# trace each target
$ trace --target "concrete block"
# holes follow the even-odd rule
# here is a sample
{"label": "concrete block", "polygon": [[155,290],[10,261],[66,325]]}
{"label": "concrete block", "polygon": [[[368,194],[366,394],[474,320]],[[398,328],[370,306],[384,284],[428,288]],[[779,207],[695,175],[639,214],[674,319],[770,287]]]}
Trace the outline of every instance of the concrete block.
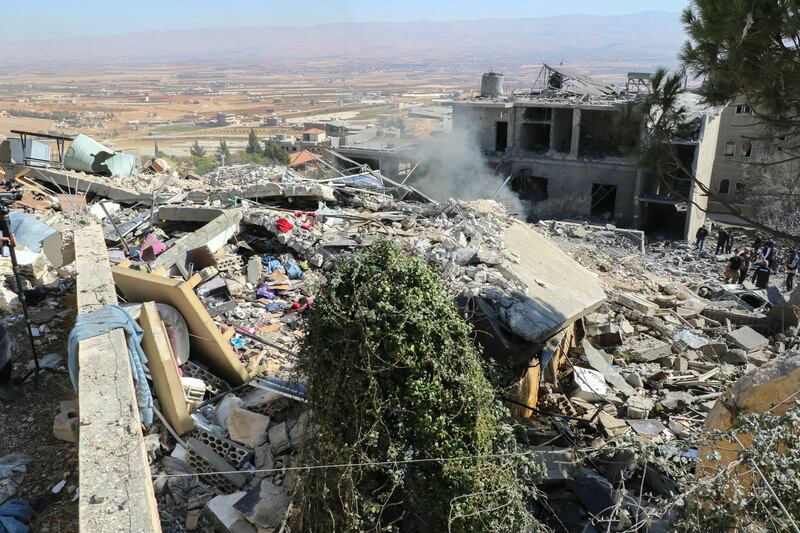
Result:
{"label": "concrete block", "polygon": [[747,353],[745,350],[739,349],[729,349],[720,359],[720,361],[726,363],[736,365],[742,365],[748,363]]}
{"label": "concrete block", "polygon": [[246,272],[247,274],[247,282],[255,286],[260,280],[262,275],[263,267],[260,256],[253,256],[248,259]]}
{"label": "concrete block", "polygon": [[267,433],[266,431],[270,421],[269,417],[243,409],[237,408],[233,408],[230,412],[227,418],[227,427],[231,440],[242,444],[250,448],[256,448],[265,442],[267,438]]}
{"label": "concrete block", "polygon": [[215,472],[220,472],[238,488],[245,484],[247,478],[242,474],[229,472],[235,472],[236,468],[229,464],[226,460],[216,453],[213,449],[194,438],[190,438],[187,442],[189,447],[211,465]]}
{"label": "concrete block", "polygon": [[234,505],[246,495],[246,492],[241,491],[228,495],[222,495],[214,497],[206,503],[206,509],[210,517],[215,524],[217,530],[229,533],[257,533],[257,529],[247,521],[239,511],[234,508]]}
{"label": "concrete block", "polygon": [[626,401],[625,405],[627,413],[626,418],[630,419],[643,420],[648,418],[650,412],[654,406],[654,402],[650,399],[639,396],[632,396]]}
{"label": "concrete block", "polygon": [[655,361],[670,355],[671,349],[670,345],[662,341],[646,335],[641,335],[638,337],[627,339],[621,350],[622,353],[628,355],[634,362],[650,362]]}
{"label": "concrete block", "polygon": [[616,300],[623,306],[641,313],[647,316],[652,316],[659,308],[658,304],[649,301],[637,295],[630,293],[622,292],[616,295]]}
{"label": "concrete block", "polygon": [[761,351],[757,351],[746,355],[747,362],[757,367],[760,367],[765,364],[769,362],[770,358],[768,355]]}
{"label": "concrete block", "polygon": [[752,352],[766,348],[769,344],[768,339],[748,326],[744,326],[727,334],[725,338],[729,342],[733,344],[738,348],[745,350],[747,352]]}
{"label": "concrete block", "polygon": [[727,343],[722,342],[712,342],[700,347],[700,351],[705,355],[712,358],[718,358],[722,356],[728,349]]}
{"label": "concrete block", "polygon": [[608,324],[586,326],[585,329],[586,335],[594,339],[594,341],[604,347],[610,347],[617,346],[623,343],[624,339],[624,334],[620,326],[614,323],[606,323]]}
{"label": "concrete block", "polygon": [[276,530],[280,527],[290,502],[289,496],[285,488],[277,486],[265,478],[257,487],[247,492],[245,496],[240,499],[234,504],[234,508],[241,513],[252,523],[260,528],[264,528]]}
{"label": "concrete block", "polygon": [[269,441],[274,453],[279,454],[287,450],[291,447],[291,439],[289,433],[287,424],[283,422],[272,427],[269,431]]}

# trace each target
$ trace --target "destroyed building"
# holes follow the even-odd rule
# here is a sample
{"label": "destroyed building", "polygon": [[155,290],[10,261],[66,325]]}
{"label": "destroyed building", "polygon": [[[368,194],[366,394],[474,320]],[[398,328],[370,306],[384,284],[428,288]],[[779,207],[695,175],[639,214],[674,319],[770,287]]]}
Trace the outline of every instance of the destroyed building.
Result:
{"label": "destroyed building", "polygon": [[[703,205],[706,200],[688,180],[676,179],[667,184],[641,171],[633,150],[639,141],[636,137],[622,138],[614,124],[625,103],[634,101],[649,87],[642,75],[637,73],[625,89],[605,85],[585,76],[562,68],[544,65],[532,91],[505,94],[502,88],[502,73],[485,73],[479,97],[453,101],[453,131],[464,130],[473,132],[490,168],[496,169],[499,175],[512,175],[511,187],[524,199],[533,203],[533,210],[540,219],[558,216],[591,216],[615,221],[619,224],[659,232],[669,232],[671,228],[679,228],[677,237],[692,235],[704,220],[703,212],[694,204]],[[701,183],[709,183],[714,151],[703,146],[715,145],[719,123],[715,112],[696,112],[698,124],[695,138],[676,140],[677,152]]]}
{"label": "destroyed building", "polygon": [[[736,411],[758,412],[799,388],[797,310],[779,293],[723,284],[715,274],[715,258],[695,254],[686,242],[647,243],[641,230],[547,220],[528,225],[491,200],[433,202],[415,189],[360,166],[322,181],[305,177],[285,166],[223,166],[202,177],[177,177],[167,169],[134,175],[114,174],[107,162],[114,154],[87,142],[69,155],[87,164],[87,171],[68,170],[64,155],[44,167],[9,163],[2,170],[22,197],[14,204],[14,230],[28,283],[44,292],[45,299],[31,305],[42,333],[59,326],[71,332],[66,365],[78,386],[76,405],[62,405],[52,424],[56,437],[76,442],[80,468],[74,496],[78,501],[81,531],[281,530],[291,516],[290,497],[302,471],[296,457],[308,429],[302,377],[291,374],[304,312],[313,304],[313,289],[340,260],[382,238],[431,264],[473,328],[485,358],[499,363],[501,398],[518,424],[518,438],[547,470],[542,488],[549,508],[540,510],[543,522],[573,530],[612,523],[617,530],[644,519],[651,531],[668,530],[670,516],[661,504],[689,489],[708,465],[699,458],[704,428],[727,429]],[[613,106],[565,108],[513,101],[511,107],[489,107],[524,121],[528,109],[551,109],[547,130],[558,129],[556,115],[612,112]],[[641,468],[626,458],[623,437],[652,446],[666,461]],[[19,323],[19,295],[6,285],[0,294],[3,311]],[[44,312],[67,294],[75,302],[77,321]],[[516,164],[590,162],[553,157],[549,150],[539,157],[522,157]],[[664,465],[677,456],[684,470],[670,470]],[[319,163],[332,170],[337,164],[318,153]],[[489,90],[499,82],[495,75],[486,82]]]}

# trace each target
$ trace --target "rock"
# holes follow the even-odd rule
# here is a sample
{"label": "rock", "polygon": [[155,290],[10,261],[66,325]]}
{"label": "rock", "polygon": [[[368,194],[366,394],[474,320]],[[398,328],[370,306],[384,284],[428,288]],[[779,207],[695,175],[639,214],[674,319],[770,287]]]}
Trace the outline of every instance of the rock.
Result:
{"label": "rock", "polygon": [[684,372],[688,371],[688,364],[689,362],[687,358],[683,357],[676,357],[673,363],[673,370],[680,372]]}
{"label": "rock", "polygon": [[230,411],[236,408],[243,408],[243,401],[238,397],[232,394],[228,394],[216,405],[215,414],[217,419],[218,425],[224,428],[227,424],[227,419]]}
{"label": "rock", "polygon": [[660,401],[661,405],[666,409],[673,410],[684,407],[693,403],[693,396],[689,393],[685,391],[668,391]]}
{"label": "rock", "polygon": [[575,238],[583,238],[587,237],[588,233],[588,232],[585,228],[581,227],[576,227],[571,231],[571,236]]}
{"label": "rock", "polygon": [[78,433],[79,421],[77,409],[75,401],[62,401],[60,406],[61,412],[54,417],[53,426],[53,433],[56,438],[68,442],[76,443],[78,439]]}
{"label": "rock", "polygon": [[747,352],[752,352],[766,348],[769,344],[768,339],[751,328],[747,326],[745,326],[728,333],[725,338],[728,342]]}
{"label": "rock", "polygon": [[21,306],[16,293],[4,287],[4,285],[0,284],[0,309],[3,313],[12,314],[16,313]]}
{"label": "rock", "polygon": [[267,435],[266,431],[270,421],[270,417],[240,408],[234,408],[230,412],[227,418],[227,428],[231,439],[250,448],[255,448],[261,445],[266,441]]}
{"label": "rock", "polygon": [[720,359],[721,361],[729,364],[740,365],[748,363],[747,353],[745,350],[739,349],[729,349]]}
{"label": "rock", "polygon": [[235,504],[244,497],[247,493],[242,491],[227,495],[222,495],[214,497],[206,503],[206,509],[212,519],[221,530],[230,533],[257,533],[256,528],[246,520],[243,514],[234,508]]}
{"label": "rock", "polygon": [[640,375],[636,373],[629,373],[625,378],[626,382],[636,389],[641,389],[644,385],[643,381]]}
{"label": "rock", "polygon": [[245,496],[238,500],[234,505],[235,510],[239,511],[246,519],[260,528],[264,528],[276,530],[280,527],[289,504],[290,500],[287,492],[284,488],[277,486],[265,478],[257,487],[247,492]]}
{"label": "rock", "polygon": [[766,363],[770,361],[770,357],[761,351],[758,351],[747,355],[747,362],[757,367],[759,367]]}
{"label": "rock", "polygon": [[462,266],[466,265],[472,262],[476,255],[476,250],[469,248],[461,248],[454,251],[451,256],[451,260],[457,265]]}
{"label": "rock", "polygon": [[608,437],[612,438],[628,431],[629,428],[625,421],[615,417],[609,414],[604,411],[600,411],[598,418],[599,423]]}
{"label": "rock", "polygon": [[632,396],[626,401],[625,405],[627,413],[626,416],[629,419],[635,419],[642,420],[647,418],[655,403],[650,399],[639,396]]}

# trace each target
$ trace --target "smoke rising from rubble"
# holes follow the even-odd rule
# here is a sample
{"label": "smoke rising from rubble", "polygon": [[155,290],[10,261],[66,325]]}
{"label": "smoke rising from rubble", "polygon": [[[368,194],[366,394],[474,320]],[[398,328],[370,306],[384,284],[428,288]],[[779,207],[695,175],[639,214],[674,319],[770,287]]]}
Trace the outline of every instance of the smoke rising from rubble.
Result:
{"label": "smoke rising from rubble", "polygon": [[521,200],[511,189],[511,182],[507,183],[499,193],[497,192],[508,177],[507,173],[495,174],[494,169],[489,167],[480,149],[477,131],[473,126],[465,129],[461,128],[445,136],[434,138],[419,147],[414,157],[422,162],[410,179],[411,184],[434,199],[441,201],[451,198],[466,200],[490,199],[497,193],[496,200],[501,203],[512,213],[516,213],[524,219],[529,210],[528,203]]}

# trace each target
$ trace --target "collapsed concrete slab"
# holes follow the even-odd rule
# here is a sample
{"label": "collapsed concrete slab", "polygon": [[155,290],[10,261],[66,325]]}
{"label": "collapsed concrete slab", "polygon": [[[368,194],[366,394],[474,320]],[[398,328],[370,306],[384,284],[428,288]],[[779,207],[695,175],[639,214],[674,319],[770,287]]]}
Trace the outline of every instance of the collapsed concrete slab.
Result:
{"label": "collapsed concrete slab", "polygon": [[[223,246],[232,236],[239,232],[239,226],[242,219],[242,209],[232,209],[219,212],[217,216],[198,230],[182,237],[172,246],[156,258],[151,264],[153,269],[161,267],[168,269],[177,263],[185,263],[187,252],[202,247],[207,248],[209,252],[213,253]],[[198,216],[207,214],[205,209]],[[191,216],[184,211],[182,216]]]}
{"label": "collapsed concrete slab", "polygon": [[[79,518],[81,531],[160,532],[161,528],[144,443],[125,336],[121,328],[80,342],[78,355],[80,392],[78,397],[80,422],[79,437]],[[80,314],[118,302],[106,253],[102,229],[96,224],[78,230],[75,234],[77,305]]]}

